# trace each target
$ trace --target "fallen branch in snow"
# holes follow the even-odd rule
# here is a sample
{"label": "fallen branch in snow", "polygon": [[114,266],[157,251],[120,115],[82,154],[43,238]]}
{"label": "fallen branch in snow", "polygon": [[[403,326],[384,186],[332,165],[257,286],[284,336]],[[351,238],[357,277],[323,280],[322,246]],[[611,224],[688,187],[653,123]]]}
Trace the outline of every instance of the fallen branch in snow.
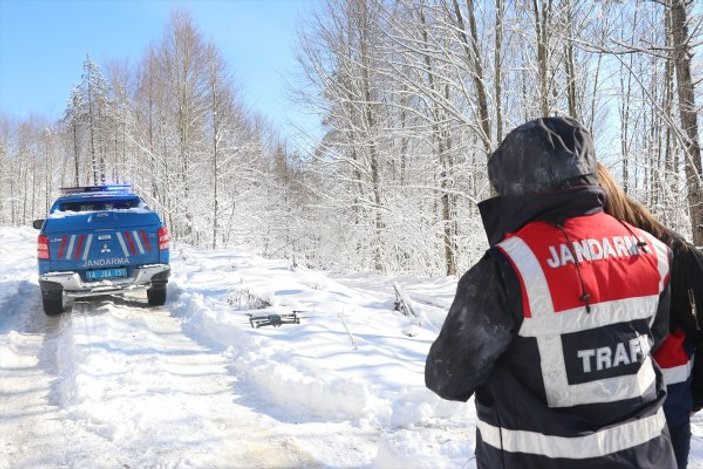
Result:
{"label": "fallen branch in snow", "polygon": [[410,299],[407,295],[396,282],[393,282],[393,289],[394,287],[396,297],[394,305],[394,310],[399,312],[405,316],[414,318],[414,324],[404,328],[401,332],[408,337],[415,337],[419,332],[418,327],[426,327],[438,333],[438,329],[421,314],[416,313],[413,307]]}
{"label": "fallen branch in snow", "polygon": [[394,310],[397,311],[406,316],[411,316],[418,317],[418,316],[413,309],[410,300],[405,293],[396,282],[393,282],[393,288],[394,288],[396,297],[394,305]]}
{"label": "fallen branch in snow", "polygon": [[345,320],[344,313],[344,311],[338,312],[338,316],[342,322],[350,338],[353,350],[357,350],[357,345],[356,345],[354,337],[349,328]]}

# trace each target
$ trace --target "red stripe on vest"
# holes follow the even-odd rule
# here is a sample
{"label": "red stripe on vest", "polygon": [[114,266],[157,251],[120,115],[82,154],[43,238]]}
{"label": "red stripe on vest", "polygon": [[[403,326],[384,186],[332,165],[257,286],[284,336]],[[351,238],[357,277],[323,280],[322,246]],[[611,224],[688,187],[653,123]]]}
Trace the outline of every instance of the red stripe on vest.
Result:
{"label": "red stripe on vest", "polygon": [[[567,262],[562,265],[554,266],[555,252],[558,256],[563,250],[566,255],[575,255],[574,243],[584,243],[579,246],[587,245],[590,240],[602,247],[607,239],[610,246],[614,239],[634,236],[621,222],[603,212],[591,215],[581,216],[567,219],[563,227],[564,231],[549,223],[540,221],[530,223],[516,233],[529,247],[535,255],[544,273],[552,298],[554,310],[558,312],[584,306],[584,302],[580,299],[582,295],[581,278],[591,304],[635,297],[655,295],[659,294],[658,258],[652,243],[632,227],[632,231],[646,242],[646,252],[632,255],[620,249],[610,248],[608,256],[595,260],[582,259],[579,263],[581,280],[575,262]],[[570,251],[561,246],[571,247]]]}
{"label": "red stripe on vest", "polygon": [[683,343],[686,339],[686,335],[684,331],[678,328],[677,330],[668,334],[661,345],[654,354],[654,358],[661,368],[672,368],[687,364],[689,360],[689,357],[684,348]]}

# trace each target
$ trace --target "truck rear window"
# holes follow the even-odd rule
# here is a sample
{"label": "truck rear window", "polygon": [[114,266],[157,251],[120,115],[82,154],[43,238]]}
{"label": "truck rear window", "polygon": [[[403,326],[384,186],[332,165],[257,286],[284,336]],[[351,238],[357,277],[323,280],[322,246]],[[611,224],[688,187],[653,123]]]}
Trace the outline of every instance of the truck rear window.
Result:
{"label": "truck rear window", "polygon": [[110,210],[124,210],[140,207],[140,201],[137,197],[133,199],[109,200],[94,200],[67,202],[60,203],[55,209],[56,211],[67,212],[86,212]]}

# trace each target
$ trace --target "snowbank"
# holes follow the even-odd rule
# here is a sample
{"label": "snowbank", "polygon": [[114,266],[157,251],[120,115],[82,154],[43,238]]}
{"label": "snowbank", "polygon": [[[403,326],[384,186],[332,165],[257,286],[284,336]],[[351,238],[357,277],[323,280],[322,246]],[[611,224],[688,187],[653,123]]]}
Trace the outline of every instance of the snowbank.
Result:
{"label": "snowbank", "polygon": [[[359,290],[345,286],[342,279],[325,278],[321,272],[298,269],[292,272],[285,261],[271,261],[244,256],[209,255],[187,247],[181,247],[185,259],[200,258],[210,271],[175,272],[173,284],[176,298],[173,311],[183,318],[185,330],[201,343],[227,352],[240,385],[247,386],[256,397],[298,419],[361,420],[380,426],[405,427],[438,418],[469,415],[466,405],[442,401],[424,387],[424,360],[433,336],[432,332],[392,310],[394,297],[392,287],[383,291]],[[301,324],[251,329],[248,314],[261,315],[292,312],[295,308],[302,317]],[[274,306],[259,310],[240,310],[242,289]],[[214,289],[197,293],[184,285],[198,285],[205,278],[218,280]]]}

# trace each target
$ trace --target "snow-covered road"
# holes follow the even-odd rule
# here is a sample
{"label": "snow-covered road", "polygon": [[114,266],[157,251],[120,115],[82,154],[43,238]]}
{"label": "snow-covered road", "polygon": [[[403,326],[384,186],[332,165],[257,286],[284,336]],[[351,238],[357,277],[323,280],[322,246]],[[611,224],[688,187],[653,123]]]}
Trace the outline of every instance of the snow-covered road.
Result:
{"label": "snow-covered road", "polygon": [[50,319],[43,315],[36,285],[25,281],[18,283],[16,293],[8,297],[2,311],[10,320],[3,322],[0,358],[0,467],[226,467],[305,467],[317,464],[285,430],[279,431],[275,420],[236,402],[237,395],[225,355],[207,350],[183,334],[179,319],[172,317],[166,309],[147,310],[139,303],[113,299],[75,304],[72,314]]}
{"label": "snow-covered road", "polygon": [[[36,230],[0,227],[0,468],[333,467],[475,468],[473,456],[475,414],[472,405],[442,401],[424,387],[424,359],[453,295],[456,281],[448,278],[389,278],[366,274],[328,273],[293,267],[287,260],[263,260],[239,250],[206,251],[179,245],[172,251],[173,274],[165,307],[148,308],[143,297],[118,298],[104,297],[75,303],[70,313],[51,319],[42,312],[35,268]],[[301,324],[254,329],[249,326],[248,313],[279,313],[301,310]],[[400,283],[412,299],[420,319],[403,317],[393,310],[393,281]],[[695,418],[691,468],[703,468],[703,425]],[[261,299],[270,304],[261,309]]]}

